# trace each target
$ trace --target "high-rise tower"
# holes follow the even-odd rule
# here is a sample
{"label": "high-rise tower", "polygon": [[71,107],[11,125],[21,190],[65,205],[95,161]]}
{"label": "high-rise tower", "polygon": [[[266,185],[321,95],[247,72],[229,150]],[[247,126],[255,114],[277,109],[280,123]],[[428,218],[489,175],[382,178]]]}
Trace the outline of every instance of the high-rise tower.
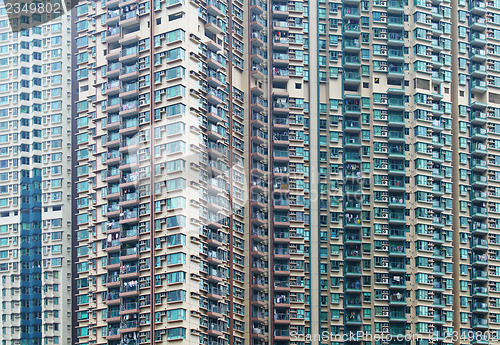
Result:
{"label": "high-rise tower", "polygon": [[[24,18],[23,24],[33,24],[33,28],[18,29],[12,30],[3,4],[0,16],[0,291],[0,299],[2,310],[0,340],[2,345],[17,344],[21,345],[68,344],[72,342],[71,303],[72,268],[71,161],[71,68],[71,15],[64,15],[37,26],[42,17],[31,13]],[[14,20],[13,25],[22,23]]]}
{"label": "high-rise tower", "polygon": [[178,340],[194,343],[218,344],[223,336],[227,343],[243,344],[245,335],[244,317],[247,311],[245,284],[249,274],[245,271],[247,243],[245,227],[250,211],[244,206],[248,188],[245,171],[245,94],[248,84],[245,73],[244,12],[242,3],[168,1],[167,2],[114,1],[82,3],[76,7],[77,74],[80,99],[77,104],[78,178],[78,316],[78,343],[136,344]]}
{"label": "high-rise tower", "polygon": [[[77,8],[76,55],[79,99],[77,104],[78,272],[78,344],[145,344],[172,340],[204,344],[299,345],[313,343],[450,345],[452,332],[496,329],[496,173],[497,93],[496,30],[500,8],[496,2],[470,1],[317,1],[165,1],[113,0],[80,3]],[[356,334],[360,332],[366,337],[319,341],[319,334]],[[463,343],[485,343],[484,339],[464,339]],[[376,335],[386,340],[368,340]],[[406,334],[413,340],[397,339]]]}

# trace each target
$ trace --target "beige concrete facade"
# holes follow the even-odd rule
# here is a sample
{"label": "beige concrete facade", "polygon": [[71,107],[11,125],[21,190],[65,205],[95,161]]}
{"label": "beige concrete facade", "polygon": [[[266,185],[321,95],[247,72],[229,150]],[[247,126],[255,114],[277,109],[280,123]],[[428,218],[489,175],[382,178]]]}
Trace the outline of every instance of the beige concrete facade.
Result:
{"label": "beige concrete facade", "polygon": [[[79,199],[90,199],[79,206],[78,226],[79,246],[93,248],[79,257],[78,310],[88,317],[78,321],[78,344],[145,344],[168,342],[214,344],[405,344],[396,336],[409,335],[408,345],[452,344],[453,331],[496,329],[496,170],[497,100],[496,23],[500,8],[494,3],[456,1],[379,1],[308,2],[275,0],[271,2],[169,1],[150,2],[112,0],[78,5],[78,22],[89,21],[88,27],[76,32],[78,69],[88,69],[88,75],[79,79],[78,134],[88,133],[88,140],[78,143],[92,152],[78,162]],[[380,339],[319,339],[319,335],[359,333],[384,338]]]}

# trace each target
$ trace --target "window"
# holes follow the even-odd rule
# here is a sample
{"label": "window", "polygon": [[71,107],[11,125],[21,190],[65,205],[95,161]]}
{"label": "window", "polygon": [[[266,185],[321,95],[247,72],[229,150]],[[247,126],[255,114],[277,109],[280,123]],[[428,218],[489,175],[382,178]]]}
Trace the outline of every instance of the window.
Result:
{"label": "window", "polygon": [[167,257],[167,265],[185,264],[186,262],[186,254],[182,253],[175,253],[171,254],[168,254]]}
{"label": "window", "polygon": [[167,45],[169,43],[170,43],[181,40],[182,41],[184,41],[185,35],[185,31],[181,29],[177,29],[166,33],[165,36]]}
{"label": "window", "polygon": [[185,339],[186,335],[186,328],[180,327],[175,328],[167,329],[167,338],[168,340],[177,339]]}

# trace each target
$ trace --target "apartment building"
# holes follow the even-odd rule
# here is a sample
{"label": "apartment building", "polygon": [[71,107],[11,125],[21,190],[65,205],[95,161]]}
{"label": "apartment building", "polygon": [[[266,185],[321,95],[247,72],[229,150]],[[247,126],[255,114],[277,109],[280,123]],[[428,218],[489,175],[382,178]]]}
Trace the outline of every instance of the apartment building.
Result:
{"label": "apartment building", "polygon": [[[147,344],[171,341],[212,345],[233,344],[385,344],[446,345],[454,343],[452,332],[464,332],[463,344],[489,343],[477,333],[499,328],[497,225],[496,157],[499,90],[496,36],[500,22],[500,5],[494,1],[322,1],[166,1],[110,0],[80,3],[76,9],[77,129],[78,284],[77,322],[78,344]],[[318,339],[321,334],[359,334],[365,337],[332,340]],[[405,333],[410,339],[396,339]]]}
{"label": "apartment building", "polygon": [[[0,301],[2,310],[0,340],[2,345],[17,345],[68,344],[72,342],[71,287],[72,278],[71,243],[72,239],[71,206],[71,103],[71,33],[71,16],[65,16],[37,25],[43,18],[36,15],[22,22],[13,17],[10,23],[3,5],[0,14],[0,231]],[[26,26],[19,29],[16,24]]]}

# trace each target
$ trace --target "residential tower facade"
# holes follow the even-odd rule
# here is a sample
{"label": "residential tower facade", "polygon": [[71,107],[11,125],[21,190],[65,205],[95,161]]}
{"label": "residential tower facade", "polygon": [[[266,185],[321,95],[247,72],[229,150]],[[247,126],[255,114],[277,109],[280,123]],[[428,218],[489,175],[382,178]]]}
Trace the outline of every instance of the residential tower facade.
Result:
{"label": "residential tower facade", "polygon": [[[497,329],[496,296],[496,158],[497,84],[496,42],[499,8],[497,2],[469,1],[356,1],[329,2],[285,1],[113,1],[81,2],[77,7],[76,29],[78,89],[77,124],[78,344],[148,344],[172,341],[206,344],[390,344],[446,345],[454,343],[453,332],[466,336],[460,343],[489,343],[477,332]],[[364,337],[319,338],[322,334],[347,335],[362,333]]]}
{"label": "residential tower facade", "polygon": [[71,185],[72,128],[71,113],[72,106],[71,85],[71,16],[64,15],[38,25],[43,17],[34,15],[23,21],[16,19],[10,22],[3,5],[0,17],[0,153],[0,284],[1,290],[0,299],[2,310],[0,340],[1,344],[69,344],[72,340],[72,234]]}

